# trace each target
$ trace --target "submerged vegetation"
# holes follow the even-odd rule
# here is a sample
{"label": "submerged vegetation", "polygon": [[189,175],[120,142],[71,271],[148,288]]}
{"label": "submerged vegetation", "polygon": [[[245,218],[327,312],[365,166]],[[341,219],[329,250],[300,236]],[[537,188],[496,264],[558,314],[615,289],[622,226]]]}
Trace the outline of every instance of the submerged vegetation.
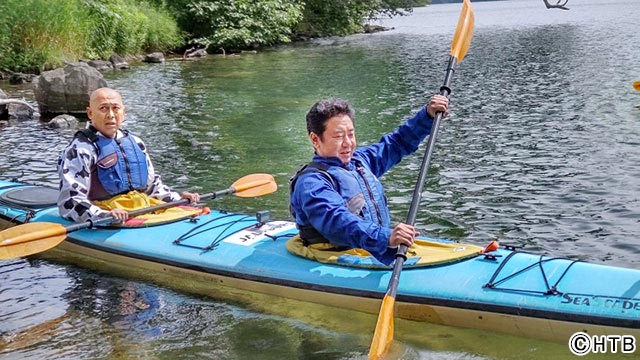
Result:
{"label": "submerged vegetation", "polygon": [[409,12],[412,6],[426,4],[424,0],[171,0],[3,0],[0,3],[0,69],[36,73],[62,65],[65,60],[75,61],[79,59],[104,59],[115,53],[121,56],[140,54],[147,51],[178,49],[188,44],[206,48],[212,53],[220,49],[235,50],[268,46],[289,41],[297,34],[309,37],[350,34],[361,30],[365,20],[382,14],[395,15]]}

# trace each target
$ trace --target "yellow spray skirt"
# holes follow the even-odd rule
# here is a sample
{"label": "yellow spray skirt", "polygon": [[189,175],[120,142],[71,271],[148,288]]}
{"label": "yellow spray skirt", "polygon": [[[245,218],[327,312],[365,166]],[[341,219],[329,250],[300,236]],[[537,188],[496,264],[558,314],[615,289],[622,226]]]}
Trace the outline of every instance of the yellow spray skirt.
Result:
{"label": "yellow spray skirt", "polygon": [[[295,236],[288,241],[286,245],[287,250],[296,255],[325,263],[330,263],[348,266],[368,268],[383,268],[388,269],[389,267],[379,262],[368,252],[362,249],[350,249],[343,251],[336,251],[334,245],[327,243],[312,244],[305,247],[300,236]],[[478,246],[466,244],[452,243],[443,243],[417,239],[407,252],[407,259],[402,266],[407,267],[418,267],[438,265],[456,261],[476,256],[482,252],[483,248]]]}
{"label": "yellow spray skirt", "polygon": [[[117,224],[114,226],[127,227],[142,227],[158,225],[172,222],[199,215],[202,213],[202,209],[186,206],[177,206],[158,210],[154,212],[145,214],[130,218],[123,224]],[[105,210],[110,210],[118,208],[128,211],[164,204],[164,201],[150,197],[146,194],[138,191],[132,191],[128,193],[117,195],[112,198],[105,200],[93,201],[94,204]]]}

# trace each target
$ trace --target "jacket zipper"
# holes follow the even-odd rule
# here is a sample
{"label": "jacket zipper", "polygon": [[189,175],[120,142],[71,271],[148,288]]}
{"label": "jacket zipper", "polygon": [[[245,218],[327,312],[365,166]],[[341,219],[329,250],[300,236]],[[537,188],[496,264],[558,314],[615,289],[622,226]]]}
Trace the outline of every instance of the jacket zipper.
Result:
{"label": "jacket zipper", "polygon": [[134,190],[133,188],[133,184],[130,167],[126,153],[123,147],[118,139],[115,139],[115,140],[119,147],[123,156],[125,164],[125,168],[127,176],[129,182],[129,186],[130,190]]}
{"label": "jacket zipper", "polygon": [[359,166],[358,165],[357,170],[357,171],[363,180],[367,189],[369,195],[372,203],[373,203],[379,223],[380,224],[382,224],[382,221],[379,208],[373,196],[373,194],[369,184],[368,183],[364,174],[364,170],[363,167]]}

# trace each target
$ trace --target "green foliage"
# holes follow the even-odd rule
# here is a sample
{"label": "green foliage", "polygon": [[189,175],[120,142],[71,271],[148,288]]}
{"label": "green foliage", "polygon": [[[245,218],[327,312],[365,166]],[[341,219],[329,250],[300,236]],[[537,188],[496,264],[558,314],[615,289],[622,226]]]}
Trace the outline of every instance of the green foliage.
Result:
{"label": "green foliage", "polygon": [[37,0],[3,0],[0,5],[0,68],[9,69],[25,72],[37,72],[60,65],[65,57],[76,58],[83,54],[85,38],[84,24],[77,19],[82,17],[82,11],[77,0],[59,1]]}
{"label": "green foliage", "polygon": [[178,22],[183,30],[187,31],[192,38],[192,42],[201,44],[216,51],[220,47],[228,49],[239,49],[273,45],[290,41],[289,36],[293,27],[302,19],[302,4],[295,1],[269,0],[183,0],[174,2],[170,5],[177,13]]}
{"label": "green foliage", "polygon": [[154,50],[172,48],[180,45],[182,41],[177,25],[173,19],[164,11],[151,6],[147,3],[130,0],[82,0],[88,9],[89,17],[89,40],[87,46],[87,52],[90,57],[105,58],[114,53],[122,55],[135,54],[147,50]]}
{"label": "green foliage", "polygon": [[176,21],[170,13],[164,8],[158,8],[158,10],[152,8],[146,12],[150,25],[147,34],[145,44],[146,50],[158,50],[176,48],[184,44],[184,35],[178,27]]}
{"label": "green foliage", "polygon": [[115,53],[122,55],[137,54],[144,51],[170,49],[181,46],[184,40],[182,31],[186,32],[193,43],[198,43],[216,51],[221,47],[230,50],[259,47],[288,42],[293,31],[311,36],[344,35],[360,31],[366,19],[383,14],[392,16],[410,11],[412,5],[429,0],[0,0],[0,68],[29,72],[38,72],[61,65],[65,59],[74,60],[82,58],[105,58]]}
{"label": "green foliage", "polygon": [[146,50],[166,49],[176,47],[182,44],[183,38],[174,19],[164,10],[147,2],[132,0],[0,0],[0,68],[24,72],[37,72],[62,65],[65,59],[76,60],[83,58],[105,58],[115,53],[122,55],[136,54]]}
{"label": "green foliage", "polygon": [[409,13],[416,0],[304,0],[305,5],[303,21],[297,27],[297,32],[310,36],[346,35],[361,31],[365,20],[381,15],[393,16]]}

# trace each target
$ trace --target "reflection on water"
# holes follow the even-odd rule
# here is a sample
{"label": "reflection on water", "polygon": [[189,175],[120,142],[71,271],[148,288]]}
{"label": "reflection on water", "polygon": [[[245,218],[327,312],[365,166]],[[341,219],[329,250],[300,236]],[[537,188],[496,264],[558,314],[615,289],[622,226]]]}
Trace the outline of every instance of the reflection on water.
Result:
{"label": "reflection on water", "polygon": [[[260,358],[273,359],[289,358],[293,353],[311,359],[341,358],[353,350],[366,348],[358,336],[343,335],[310,326],[300,321],[248,311],[237,306],[184,296],[150,285],[87,272],[71,266],[65,267],[45,263],[38,260],[31,263],[19,260],[14,262],[3,264],[3,269],[12,272],[0,274],[2,285],[0,300],[3,310],[0,314],[0,353],[19,358],[182,358],[252,358],[251,354],[261,354]],[[21,274],[32,276],[26,282]],[[41,283],[53,287],[52,291]]]}
{"label": "reflection on water", "polygon": [[[30,270],[33,284],[63,282],[67,286],[57,286],[54,293],[38,287],[26,289],[21,276],[1,278],[4,290],[0,295],[0,304],[9,304],[17,299],[4,292],[18,291],[35,305],[16,307],[22,316],[12,311],[3,316],[3,328],[0,334],[0,354],[15,358],[145,358],[154,359],[195,358],[254,359],[259,353],[259,359],[365,359],[376,318],[372,315],[236,290],[229,292],[221,288],[216,289],[217,298],[227,300],[222,302],[180,294],[149,284],[89,271],[73,266],[52,265],[37,259],[29,263],[19,259],[20,271]],[[479,359],[502,358],[536,359],[552,356],[560,359],[566,346],[464,329],[396,320],[396,340],[390,351],[390,358],[413,359]],[[33,317],[37,312],[50,315],[22,324],[19,319]],[[118,276],[125,270],[121,269],[114,272]],[[142,275],[132,272],[129,276],[137,277]],[[37,271],[45,266],[47,271]]]}
{"label": "reflection on water", "polygon": [[[570,11],[546,10],[539,1],[476,2],[476,29],[471,48],[452,81],[452,109],[440,132],[418,220],[421,232],[484,245],[492,239],[523,246],[528,250],[628,267],[639,266],[640,207],[639,192],[640,96],[630,84],[640,78],[640,55],[635,24],[640,12],[635,0],[588,0],[572,3]],[[124,94],[129,129],[144,138],[165,181],[180,189],[207,192],[223,189],[248,172],[273,173],[280,187],[278,193],[255,199],[223,198],[210,205],[229,210],[248,212],[269,209],[274,217],[287,218],[287,181],[298,166],[310,160],[311,148],[305,136],[304,113],[318,98],[336,95],[350,100],[355,107],[359,143],[371,143],[417,109],[442,83],[452,33],[459,13],[459,3],[417,9],[414,16],[385,22],[396,30],[378,34],[326,39],[238,56],[213,56],[198,62],[171,61],[161,65],[135,65],[129,71],[106,74],[109,83]],[[375,316],[339,313],[335,322],[264,306],[255,309],[189,297],[147,284],[118,279],[44,261],[0,262],[0,353],[14,358],[37,357],[245,358],[254,354],[275,358],[357,358],[365,355]],[[514,345],[510,353],[485,334],[436,326],[416,329],[412,323],[400,321],[398,358],[542,358],[568,355],[565,346],[510,339],[502,341]],[[56,186],[55,159],[76,130],[50,130],[34,119],[0,129],[0,177]],[[395,222],[406,218],[422,153],[406,159],[383,179]],[[359,324],[344,324],[345,317]],[[29,100],[32,93],[20,90]]]}

